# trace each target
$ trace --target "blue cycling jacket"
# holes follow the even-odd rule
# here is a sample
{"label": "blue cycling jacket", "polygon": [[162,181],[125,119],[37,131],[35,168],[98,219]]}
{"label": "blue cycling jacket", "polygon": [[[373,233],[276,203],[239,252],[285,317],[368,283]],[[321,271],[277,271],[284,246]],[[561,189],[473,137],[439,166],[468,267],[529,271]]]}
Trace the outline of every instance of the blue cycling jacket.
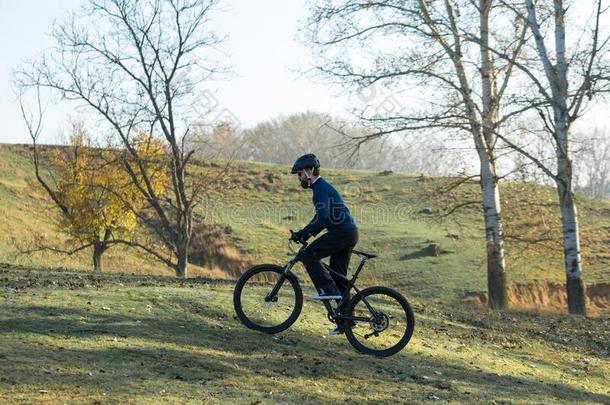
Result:
{"label": "blue cycling jacket", "polygon": [[308,225],[297,233],[306,239],[311,236],[315,236],[324,229],[331,231],[336,230],[350,230],[357,229],[356,224],[341,196],[335,188],[320,176],[311,187],[313,190],[312,200],[315,208],[315,215]]}

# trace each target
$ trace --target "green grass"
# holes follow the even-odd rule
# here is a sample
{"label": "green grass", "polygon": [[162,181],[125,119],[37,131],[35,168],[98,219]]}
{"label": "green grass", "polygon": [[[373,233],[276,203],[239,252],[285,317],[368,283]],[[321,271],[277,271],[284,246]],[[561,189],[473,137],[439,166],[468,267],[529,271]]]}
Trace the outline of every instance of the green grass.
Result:
{"label": "green grass", "polygon": [[[466,207],[447,219],[440,215],[448,206],[479,197],[478,183],[470,183],[449,193],[438,192],[456,180],[396,174],[382,176],[372,171],[328,170],[323,173],[344,196],[360,227],[359,249],[381,253],[362,273],[359,286],[386,285],[397,289],[408,297],[416,313],[416,332],[406,349],[394,356],[382,360],[355,352],[344,337],[326,336],[331,326],[321,305],[306,301],[301,317],[289,330],[274,337],[248,330],[236,321],[232,305],[232,281],[196,278],[181,282],[172,278],[172,272],[136,250],[111,249],[105,257],[106,275],[91,274],[89,252],[67,257],[48,253],[20,255],[17,250],[27,246],[34,234],[44,234],[53,241],[65,238],[56,226],[56,213],[34,181],[27,148],[0,144],[0,263],[0,355],[0,403],[349,403],[429,403],[434,396],[451,403],[610,403],[610,318],[590,318],[511,311],[493,312],[469,306],[462,300],[471,293],[486,289],[486,264],[480,206]],[[223,236],[243,258],[256,263],[283,263],[288,259],[287,229],[300,229],[312,216],[311,193],[300,188],[286,166],[236,161],[226,172],[223,188],[212,188],[195,215],[209,223],[233,229]],[[537,280],[561,281],[565,279],[557,236],[560,229],[556,197],[552,189],[512,183],[502,183],[506,235],[508,280],[526,282]],[[588,285],[610,280],[610,203],[582,198],[578,199],[583,244],[584,280]],[[445,253],[438,257],[426,256],[422,250],[431,243],[438,243]],[[191,265],[189,276],[210,276],[214,270]],[[302,278],[306,296],[313,291],[303,267],[294,268]],[[550,235],[552,240],[529,245],[514,237],[534,239]],[[197,173],[218,170],[217,166],[201,165]]]}
{"label": "green grass", "polygon": [[[360,248],[382,254],[364,276],[403,288],[412,295],[433,299],[460,299],[468,292],[486,290],[486,263],[481,212],[478,205],[468,206],[449,217],[442,217],[441,213],[456,204],[481,198],[478,183],[470,182],[455,190],[444,192],[456,179],[434,178],[403,174],[382,175],[372,171],[329,169],[323,173],[344,196],[360,228]],[[262,163],[236,161],[221,174],[226,179],[222,187],[211,187],[195,214],[210,224],[232,227],[232,232],[226,237],[245,261],[282,263],[286,258],[288,229],[300,229],[312,217],[311,192],[300,188],[286,166]],[[69,257],[47,253],[19,255],[18,250],[28,246],[34,234],[45,234],[52,242],[65,239],[56,225],[57,214],[40,189],[35,187],[28,148],[17,145],[0,145],[0,213],[0,225],[4,232],[0,242],[0,262],[42,267],[61,267],[83,271],[91,267],[90,252]],[[561,231],[556,194],[552,188],[504,182],[502,186],[503,214],[506,233],[507,275],[509,281],[530,282],[537,280],[564,282]],[[610,202],[579,198],[584,284],[606,282],[610,279]],[[138,251],[113,247],[105,256],[105,269],[113,273],[172,274],[170,270]],[[216,176],[227,164],[223,162],[209,162],[196,167],[196,173]],[[438,243],[445,252],[441,257],[430,257],[420,253],[429,243]],[[190,276],[212,274],[209,269],[191,266]],[[542,240],[536,243],[526,243],[521,239]]]}
{"label": "green grass", "polygon": [[[91,271],[92,267],[91,251],[83,251],[71,256],[47,251],[24,254],[19,252],[31,250],[35,246],[34,239],[43,236],[48,244],[62,247],[62,243],[66,238],[57,225],[59,212],[52,204],[42,188],[36,181],[29,151],[25,145],[0,145],[0,228],[2,232],[0,239],[0,262],[39,267],[58,267],[82,271]],[[173,272],[144,254],[122,247],[113,247],[104,256],[105,266],[109,272],[159,274],[172,274]],[[204,273],[197,266],[193,266],[194,275]],[[47,167],[43,167],[43,175],[48,181],[49,172]]]}
{"label": "green grass", "polygon": [[243,328],[233,316],[231,283],[202,279],[183,282],[164,277],[79,275],[75,273],[10,268],[1,272],[0,353],[0,402],[5,403],[296,403],[427,403],[432,395],[451,403],[500,403],[523,404],[556,403],[606,403],[610,402],[609,320],[509,312],[494,312],[451,307],[411,299],[416,313],[416,331],[409,345],[397,355],[382,359],[356,353],[343,336],[325,336],[330,326],[319,303],[306,302],[301,316],[292,328],[274,337]]}

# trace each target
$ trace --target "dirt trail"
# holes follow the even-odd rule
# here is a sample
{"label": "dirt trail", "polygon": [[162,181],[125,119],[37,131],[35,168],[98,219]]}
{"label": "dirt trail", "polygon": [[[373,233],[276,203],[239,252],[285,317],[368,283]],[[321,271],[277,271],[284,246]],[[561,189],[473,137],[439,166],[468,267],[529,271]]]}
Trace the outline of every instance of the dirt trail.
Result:
{"label": "dirt trail", "polygon": [[[567,312],[567,296],[566,289],[564,284],[542,281],[533,283],[509,283],[507,290],[509,308],[521,310],[533,310],[545,312]],[[610,316],[610,283],[599,283],[590,285],[585,288],[585,294],[587,314],[591,316]],[[487,293],[473,293],[470,299],[475,305],[485,306],[487,302]]]}

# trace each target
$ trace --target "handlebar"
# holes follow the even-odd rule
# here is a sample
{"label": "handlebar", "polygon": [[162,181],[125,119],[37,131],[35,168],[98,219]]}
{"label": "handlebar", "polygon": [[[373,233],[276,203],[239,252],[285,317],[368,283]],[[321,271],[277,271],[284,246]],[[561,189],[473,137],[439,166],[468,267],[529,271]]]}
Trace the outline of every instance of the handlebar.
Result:
{"label": "handlebar", "polygon": [[296,233],[292,230],[290,229],[291,236],[289,240],[290,241],[292,241],[296,243],[300,243],[303,247],[303,248],[307,246],[308,244],[306,241],[301,238],[296,237],[295,235]]}

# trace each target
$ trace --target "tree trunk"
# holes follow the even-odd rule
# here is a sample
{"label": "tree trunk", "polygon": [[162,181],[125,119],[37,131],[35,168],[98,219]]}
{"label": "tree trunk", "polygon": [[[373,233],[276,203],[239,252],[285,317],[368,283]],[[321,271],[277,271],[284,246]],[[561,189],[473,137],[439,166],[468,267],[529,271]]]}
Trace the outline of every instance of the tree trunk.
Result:
{"label": "tree trunk", "polygon": [[499,189],[495,175],[495,169],[493,163],[489,159],[485,157],[481,159],[481,186],[483,201],[487,260],[488,302],[489,307],[493,309],[503,309],[507,307],[505,258],[504,255],[502,225],[500,216],[501,212]]}
{"label": "tree trunk", "polygon": [[175,267],[176,276],[179,278],[187,278],[188,254],[188,248],[189,242],[187,237],[182,240],[178,242],[176,251],[177,255],[177,263]]}
{"label": "tree trunk", "polygon": [[482,140],[479,134],[473,133],[480,161],[481,188],[483,201],[487,260],[488,302],[489,307],[493,309],[503,309],[507,306],[505,261],[503,245],[503,233],[500,214],[501,208],[495,164],[495,152],[496,136],[494,132],[497,126],[499,105],[495,71],[492,54],[489,49],[490,43],[490,36],[489,21],[492,4],[492,0],[479,0],[479,9],[481,44],[480,48],[481,58],[481,69],[482,107]]}
{"label": "tree trunk", "polygon": [[[483,118],[478,116],[472,99],[464,96],[467,107],[467,112],[471,119],[471,131],[480,163],[481,188],[483,196],[483,203],[487,257],[487,264],[489,306],[494,309],[502,309],[507,307],[505,264],[503,245],[503,234],[500,214],[501,210],[499,192],[495,168],[495,154],[494,150],[495,136],[493,135],[494,119],[497,110],[486,103],[486,114]],[[460,75],[462,83],[466,83],[465,76],[462,70]]]}
{"label": "tree trunk", "polygon": [[499,188],[496,182],[482,182],[483,204],[485,223],[485,227],[487,258],[487,268],[489,307],[493,309],[503,309],[507,307],[506,284],[506,276],[505,261],[503,245],[503,234],[500,213]]}
{"label": "tree trunk", "polygon": [[582,276],[580,254],[580,245],[576,206],[574,201],[573,186],[573,172],[570,152],[568,103],[567,105],[569,83],[567,78],[568,64],[566,59],[565,10],[562,0],[555,0],[554,4],[555,12],[555,43],[557,63],[553,70],[547,73],[548,77],[555,78],[553,90],[553,108],[557,145],[556,149],[557,163],[557,182],[562,220],[562,225],[564,249],[564,260],[567,282],[568,311],[572,314],[586,315]]}
{"label": "tree trunk", "polygon": [[99,273],[103,272],[103,267],[102,256],[106,249],[106,246],[101,242],[95,242],[93,245],[93,258],[94,272]]}
{"label": "tree trunk", "polygon": [[[582,274],[580,252],[579,229],[577,215],[577,209],[574,200],[574,195],[570,187],[571,183],[569,178],[565,179],[559,177],[558,186],[562,223],[564,254],[564,263],[566,274],[566,281],[568,304],[568,310],[570,314],[586,315],[584,291],[582,280]],[[566,159],[560,159],[559,163],[565,165],[563,169],[559,167],[559,173],[566,173],[570,174],[570,162]]]}

